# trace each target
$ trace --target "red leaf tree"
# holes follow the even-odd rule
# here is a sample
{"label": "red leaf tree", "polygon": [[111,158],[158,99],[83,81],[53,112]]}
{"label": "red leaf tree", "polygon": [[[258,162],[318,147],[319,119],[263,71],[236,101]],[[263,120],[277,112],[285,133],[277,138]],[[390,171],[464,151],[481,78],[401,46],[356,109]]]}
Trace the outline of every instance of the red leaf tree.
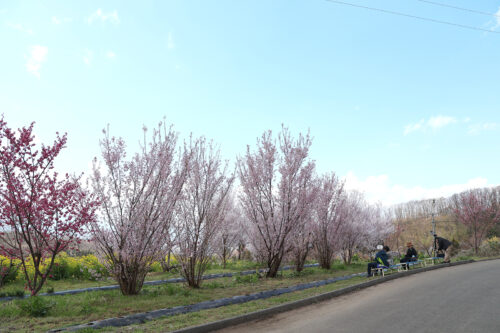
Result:
{"label": "red leaf tree", "polygon": [[[42,145],[38,150],[34,141],[33,129],[34,123],[29,126],[13,131],[2,118],[0,122],[0,166],[0,252],[4,255],[19,259],[23,269],[28,288],[33,296],[40,291],[52,268],[57,254],[66,249],[81,236],[84,227],[94,220],[97,201],[82,189],[77,178],[68,175],[60,176],[54,170],[54,161],[66,144],[66,135],[58,136],[51,146]],[[34,273],[30,274],[28,268],[32,264]]]}
{"label": "red leaf tree", "polygon": [[278,137],[278,142],[272,138],[272,132],[267,130],[257,142],[257,148],[255,152],[251,151],[249,145],[244,157],[238,158],[238,171],[241,184],[241,193],[240,198],[243,209],[252,227],[250,231],[252,243],[258,257],[266,263],[268,268],[267,276],[272,278],[276,276],[284,256],[291,250],[291,235],[303,220],[304,216],[309,212],[313,199],[313,193],[310,189],[314,183],[313,176],[315,165],[308,157],[311,141],[309,135],[304,136],[300,134],[297,139],[293,139],[287,128],[283,127]]}
{"label": "red leaf tree", "polygon": [[471,244],[476,254],[477,254],[480,246],[484,238],[487,234],[500,220],[500,212],[497,207],[495,195],[496,194],[495,190],[489,189],[477,189],[460,193],[452,196],[451,200],[454,213],[459,221],[463,223],[468,228],[471,239]]}
{"label": "red leaf tree", "polygon": [[188,171],[190,155],[185,151],[177,153],[177,134],[162,123],[154,130],[150,142],[146,142],[147,131],[144,127],[144,141],[139,152],[127,160],[125,143],[123,139],[109,136],[109,130],[104,132],[104,137],[101,141],[102,156],[104,163],[102,170],[95,159],[92,181],[94,190],[102,202],[99,213],[100,221],[92,224],[92,231],[101,259],[120,286],[123,295],[136,295],[142,288],[145,277],[154,260],[160,260],[165,253],[164,247],[168,245],[170,228],[176,206],[181,195]]}

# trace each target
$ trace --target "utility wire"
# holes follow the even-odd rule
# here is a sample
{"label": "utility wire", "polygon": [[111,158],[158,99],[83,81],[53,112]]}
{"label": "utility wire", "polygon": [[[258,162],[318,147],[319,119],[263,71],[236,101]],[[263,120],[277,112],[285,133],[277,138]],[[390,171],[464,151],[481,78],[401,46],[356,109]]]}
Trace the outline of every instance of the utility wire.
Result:
{"label": "utility wire", "polygon": [[488,16],[492,16],[500,18],[500,15],[493,13],[485,12],[477,10],[460,7],[455,6],[446,4],[444,3],[437,2],[425,0],[415,0],[422,2],[434,5],[439,6],[465,11],[474,13]]}
{"label": "utility wire", "polygon": [[500,31],[491,30],[472,26],[459,24],[451,22],[443,21],[409,14],[388,10],[360,5],[342,1],[332,0],[325,0],[325,1],[338,4],[375,11],[400,16],[436,23],[453,26],[468,29],[500,34]]}

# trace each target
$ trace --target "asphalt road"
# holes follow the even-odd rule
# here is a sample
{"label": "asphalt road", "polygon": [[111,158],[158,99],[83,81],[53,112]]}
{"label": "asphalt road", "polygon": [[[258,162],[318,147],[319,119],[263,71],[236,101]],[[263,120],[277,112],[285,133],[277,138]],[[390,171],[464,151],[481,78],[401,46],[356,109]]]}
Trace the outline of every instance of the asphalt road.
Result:
{"label": "asphalt road", "polygon": [[438,333],[447,332],[480,333],[500,333],[500,259],[445,268],[418,274],[394,280],[334,299],[277,315],[266,319],[224,329],[218,332],[298,332],[302,333],[315,332],[349,333],[398,332],[427,332]]}

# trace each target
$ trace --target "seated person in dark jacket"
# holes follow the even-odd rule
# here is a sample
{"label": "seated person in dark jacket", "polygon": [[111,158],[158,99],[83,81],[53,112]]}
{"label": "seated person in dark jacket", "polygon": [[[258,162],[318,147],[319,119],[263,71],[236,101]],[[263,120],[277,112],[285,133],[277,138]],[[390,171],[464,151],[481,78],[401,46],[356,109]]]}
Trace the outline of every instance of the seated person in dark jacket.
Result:
{"label": "seated person in dark jacket", "polygon": [[448,240],[441,237],[437,237],[437,235],[433,235],[435,236],[435,247],[437,251],[444,251],[445,254],[443,263],[450,263],[451,253],[453,249],[452,243]]}
{"label": "seated person in dark jacket", "polygon": [[413,245],[411,242],[408,242],[407,245],[407,252],[404,257],[399,261],[402,263],[417,261],[418,259],[418,254]]}
{"label": "seated person in dark jacket", "polygon": [[379,265],[382,266],[389,267],[390,265],[388,261],[389,257],[388,258],[387,252],[390,251],[389,246],[385,246],[376,254],[375,258],[375,262],[369,263],[368,262],[367,272],[367,276],[369,277],[373,276],[372,272],[372,269],[378,267]]}

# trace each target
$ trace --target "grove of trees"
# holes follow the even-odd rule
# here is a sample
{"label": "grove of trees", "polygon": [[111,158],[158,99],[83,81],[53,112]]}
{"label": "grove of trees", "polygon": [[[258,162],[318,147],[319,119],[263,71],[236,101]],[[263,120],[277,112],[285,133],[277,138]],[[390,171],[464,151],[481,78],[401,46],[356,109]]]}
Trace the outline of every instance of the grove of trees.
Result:
{"label": "grove of trees", "polygon": [[119,285],[123,295],[133,295],[140,292],[147,274],[154,262],[161,262],[165,270],[170,269],[169,258],[174,255],[180,266],[180,272],[190,287],[199,288],[208,264],[218,257],[224,266],[231,257],[251,256],[267,267],[267,277],[274,278],[285,262],[293,262],[297,271],[301,272],[307,259],[317,260],[323,269],[330,269],[332,261],[336,256],[349,265],[357,255],[369,255],[377,245],[384,242],[397,250],[401,249],[406,241],[412,241],[422,252],[431,249],[430,216],[434,213],[440,233],[457,239],[477,252],[484,239],[496,233],[500,221],[500,188],[472,190],[446,198],[400,204],[388,209],[367,202],[362,193],[347,190],[344,182],[333,171],[318,175],[315,162],[310,157],[312,142],[309,133],[293,135],[284,125],[279,133],[266,131],[238,157],[234,168],[222,159],[219,147],[205,137],[195,138],[191,136],[187,142],[179,142],[178,133],[163,121],[150,131],[143,127],[144,139],[130,157],[125,139],[112,136],[109,125],[100,141],[101,157],[94,159],[92,172],[85,185],[81,176],[61,175],[54,170],[54,161],[67,143],[66,135],[58,136],[50,146],[34,144],[33,124],[15,131],[9,128],[3,117],[0,121],[0,254],[10,258],[20,259],[30,293],[35,296],[41,289],[51,271],[56,256],[82,241],[90,243],[101,262]]}

